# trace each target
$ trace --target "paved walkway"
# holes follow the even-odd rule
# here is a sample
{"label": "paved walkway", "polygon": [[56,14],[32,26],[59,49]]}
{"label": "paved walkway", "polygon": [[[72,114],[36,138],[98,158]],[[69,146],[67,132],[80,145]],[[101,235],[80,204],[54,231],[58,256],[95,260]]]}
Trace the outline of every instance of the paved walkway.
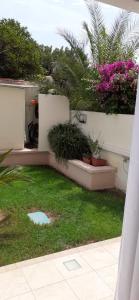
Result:
{"label": "paved walkway", "polygon": [[114,239],[68,250],[62,252],[41,257],[0,268],[0,300],[10,299],[11,300],[78,300],[113,300],[117,273],[118,259],[120,243],[120,238]]}

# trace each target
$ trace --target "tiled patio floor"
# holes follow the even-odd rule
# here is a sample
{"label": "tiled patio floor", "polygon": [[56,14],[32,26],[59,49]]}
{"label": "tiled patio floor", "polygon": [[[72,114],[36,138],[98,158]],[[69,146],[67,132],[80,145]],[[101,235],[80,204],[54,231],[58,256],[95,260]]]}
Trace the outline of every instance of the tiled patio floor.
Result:
{"label": "tiled patio floor", "polygon": [[118,259],[120,243],[120,238],[114,239],[68,250],[58,253],[45,256],[0,268],[0,300],[10,299],[11,300],[78,300],[113,300],[117,273]]}

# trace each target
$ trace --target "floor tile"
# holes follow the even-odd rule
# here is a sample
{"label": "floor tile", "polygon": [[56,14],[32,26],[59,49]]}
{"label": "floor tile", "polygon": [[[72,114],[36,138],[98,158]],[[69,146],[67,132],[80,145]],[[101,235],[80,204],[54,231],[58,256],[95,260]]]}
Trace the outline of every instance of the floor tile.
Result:
{"label": "floor tile", "polygon": [[58,282],[62,280],[63,280],[63,278],[61,274],[57,271],[54,263],[52,261],[48,262],[43,262],[33,265],[26,267],[25,267],[22,269],[26,279],[32,289],[35,289],[40,288],[46,285]]}
{"label": "floor tile", "polygon": [[9,300],[35,300],[35,298],[33,294],[31,293],[25,293],[27,294],[23,294],[15,297],[10,298]]}
{"label": "floor tile", "polygon": [[97,272],[104,282],[114,291],[116,286],[117,277],[118,269],[118,265],[116,265],[102,269],[99,269]]}
{"label": "floor tile", "polygon": [[112,255],[117,259],[119,258],[120,248],[120,243],[118,242],[114,242],[116,243],[112,243],[104,246],[105,249]]}
{"label": "floor tile", "polygon": [[22,272],[19,270],[15,270],[13,271],[9,271],[4,273],[0,273],[0,299],[2,300],[19,295],[27,292],[31,290],[30,289],[24,277]]}
{"label": "floor tile", "polygon": [[66,282],[59,282],[59,283],[42,288],[38,290],[34,291],[35,299],[38,300],[76,300],[78,299],[74,294]]}
{"label": "floor tile", "polygon": [[106,250],[102,248],[104,247],[99,247],[94,249],[85,251],[80,253],[80,254],[92,268],[96,270],[102,268],[109,266],[110,266],[116,263],[116,259]]}
{"label": "floor tile", "polygon": [[16,262],[15,264],[5,265],[7,266],[0,267],[0,273],[4,273],[10,271],[12,271],[18,268],[16,268]]}
{"label": "floor tile", "polygon": [[[63,278],[68,279],[66,278],[71,278],[75,276],[82,275],[80,274],[86,273],[90,271],[91,271],[91,267],[85,262],[79,254],[74,254],[76,255],[71,255],[57,259],[58,260],[55,260],[56,267],[63,276]],[[66,267],[64,263],[72,261],[73,260],[74,260],[78,263],[80,267],[76,269],[72,270],[69,271]]]}
{"label": "floor tile", "polygon": [[[120,239],[115,239],[88,245],[54,254],[49,255],[26,261],[0,268],[0,300],[76,300],[114,300],[114,293],[116,282],[117,267],[120,244]],[[69,270],[65,267],[64,262],[72,262],[68,266]]]}
{"label": "floor tile", "polygon": [[86,274],[70,279],[68,279],[68,283],[71,287],[72,289],[79,298],[81,300],[97,300],[105,298],[109,296],[111,296],[112,293],[110,288],[104,283],[103,282],[96,273],[92,271],[91,273]]}

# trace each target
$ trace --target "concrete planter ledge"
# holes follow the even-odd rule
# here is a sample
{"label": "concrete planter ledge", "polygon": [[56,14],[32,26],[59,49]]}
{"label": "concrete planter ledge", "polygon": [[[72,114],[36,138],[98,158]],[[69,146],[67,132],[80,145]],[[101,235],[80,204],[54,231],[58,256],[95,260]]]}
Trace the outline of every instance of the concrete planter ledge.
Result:
{"label": "concrete planter ledge", "polygon": [[96,167],[89,165],[79,160],[69,160],[65,165],[64,163],[60,163],[55,159],[55,155],[53,153],[49,153],[49,157],[48,161],[50,166],[54,168],[66,176],[70,178],[82,186],[90,190],[99,190],[110,189],[115,187],[115,182],[116,168],[114,168],[110,166]]}
{"label": "concrete planter ledge", "polygon": [[[13,150],[11,154],[4,160],[3,166],[20,165],[48,165],[48,152],[44,151],[39,151],[36,149],[26,149],[26,148],[22,150]],[[2,151],[1,152],[2,154]]]}
{"label": "concrete planter ledge", "polygon": [[110,166],[97,167],[90,165],[87,164],[82,161],[78,160],[69,160],[69,163],[78,167],[81,169],[86,170],[87,172],[92,174],[93,173],[97,173],[101,172],[102,173],[113,169],[115,172],[115,168],[114,168]]}

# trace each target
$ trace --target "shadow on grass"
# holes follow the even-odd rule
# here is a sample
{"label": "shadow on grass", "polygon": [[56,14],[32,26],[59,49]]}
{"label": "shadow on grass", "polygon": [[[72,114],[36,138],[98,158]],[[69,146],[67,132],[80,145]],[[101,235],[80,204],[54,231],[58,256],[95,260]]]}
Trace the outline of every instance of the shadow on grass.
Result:
{"label": "shadow on grass", "polygon": [[13,239],[17,240],[17,239],[21,238],[21,233],[0,233],[0,244],[2,244],[3,243],[4,244],[8,242],[6,241],[13,241]]}
{"label": "shadow on grass", "polygon": [[83,202],[87,202],[94,205],[98,212],[100,212],[104,211],[114,213],[115,215],[119,215],[119,212],[122,216],[123,215],[125,200],[124,202],[124,197],[121,197],[121,195],[117,194],[116,191],[106,191],[96,192],[98,191],[92,192],[91,192],[83,190],[82,191],[78,196],[78,192],[76,195],[76,199],[79,197],[82,206],[85,203]]}

